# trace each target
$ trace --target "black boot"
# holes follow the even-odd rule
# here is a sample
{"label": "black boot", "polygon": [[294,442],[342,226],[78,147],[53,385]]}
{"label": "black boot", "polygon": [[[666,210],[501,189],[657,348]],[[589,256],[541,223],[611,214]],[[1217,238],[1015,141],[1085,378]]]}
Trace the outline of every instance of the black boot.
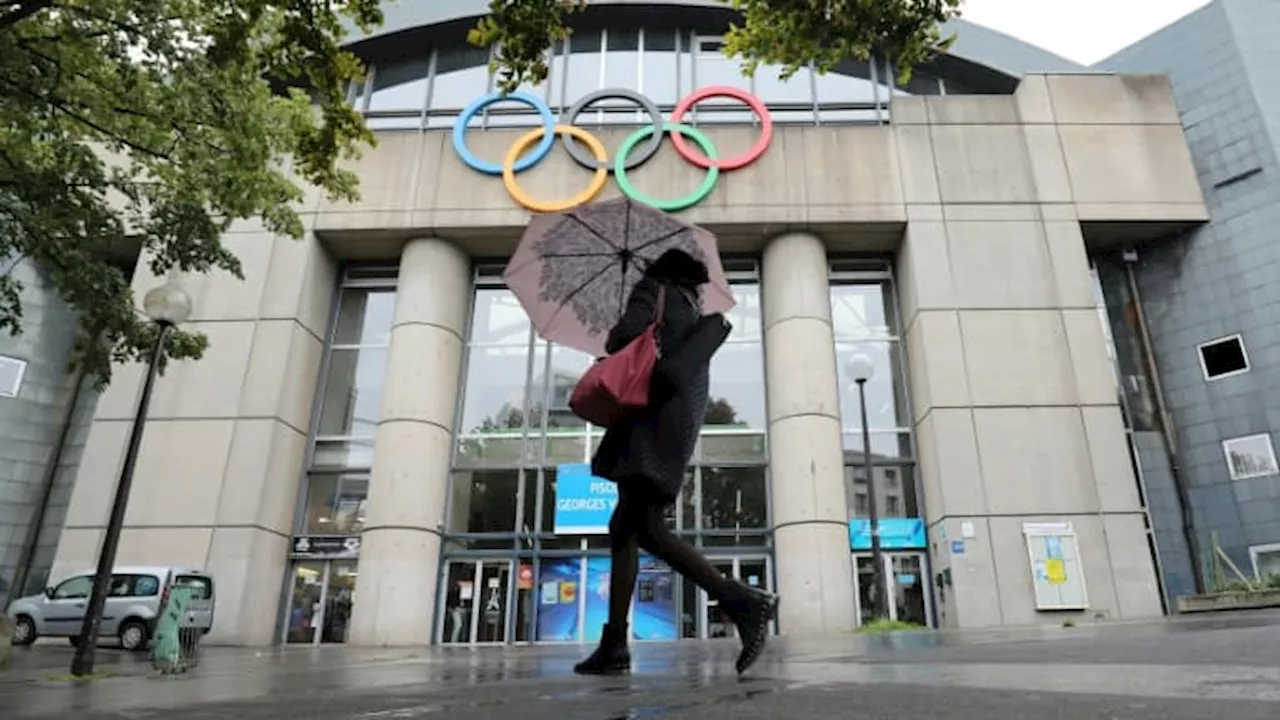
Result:
{"label": "black boot", "polygon": [[743,596],[728,603],[729,613],[735,624],[742,644],[742,648],[736,662],[736,669],[739,674],[745,673],[758,659],[764,650],[769,634],[769,624],[776,616],[780,599],[777,595],[744,585],[739,585]]}
{"label": "black boot", "polygon": [[583,675],[605,675],[624,674],[630,671],[631,658],[628,647],[628,625],[623,625],[605,624],[599,646],[587,659],[575,665],[574,672]]}

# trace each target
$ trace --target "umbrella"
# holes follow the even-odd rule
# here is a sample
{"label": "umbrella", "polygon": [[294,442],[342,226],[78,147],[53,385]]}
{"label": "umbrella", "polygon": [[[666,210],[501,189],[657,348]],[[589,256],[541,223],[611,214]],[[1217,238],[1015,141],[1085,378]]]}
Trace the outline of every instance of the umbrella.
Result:
{"label": "umbrella", "polygon": [[523,305],[540,335],[548,340],[601,357],[607,334],[622,316],[630,293],[649,265],[670,248],[683,250],[707,266],[711,282],[704,288],[701,299],[704,313],[725,312],[735,304],[719,258],[714,234],[626,197],[582,206],[562,213],[538,215],[532,220],[504,273],[504,280]]}

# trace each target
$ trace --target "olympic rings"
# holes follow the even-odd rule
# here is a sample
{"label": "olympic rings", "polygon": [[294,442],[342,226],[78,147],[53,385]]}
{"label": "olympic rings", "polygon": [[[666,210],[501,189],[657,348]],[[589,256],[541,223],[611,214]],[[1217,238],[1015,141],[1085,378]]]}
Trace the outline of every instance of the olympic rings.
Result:
{"label": "olympic rings", "polygon": [[603,164],[607,162],[608,156],[607,150],[599,140],[583,129],[567,125],[555,125],[555,133],[580,140],[589,147],[595,158],[597,166],[595,176],[586,190],[562,202],[545,202],[536,200],[528,195],[518,186],[515,178],[517,159],[534,142],[547,136],[544,128],[536,128],[517,139],[509,149],[501,166],[504,183],[512,197],[524,207],[541,212],[557,212],[570,209],[593,199],[607,184],[608,172]]}
{"label": "olympic rings", "polygon": [[698,156],[689,148],[684,138],[679,134],[673,133],[672,138],[674,146],[681,156],[691,163],[705,169],[714,167],[723,170],[735,170],[753,162],[764,153],[771,141],[773,130],[772,118],[764,104],[757,98],[746,91],[729,86],[709,86],[693,92],[678,103],[671,117],[672,124],[679,124],[684,116],[697,102],[712,97],[733,97],[746,103],[761,120],[761,133],[756,143],[745,153],[734,158],[718,161],[713,158]]}
{"label": "olympic rings", "polygon": [[523,92],[514,92],[504,97],[496,93],[491,93],[475,100],[464,110],[455,123],[453,130],[453,138],[455,149],[463,161],[469,166],[479,172],[491,175],[501,175],[503,170],[501,165],[479,159],[471,153],[466,143],[465,134],[468,122],[482,110],[504,99],[517,101],[533,107],[541,117],[546,133],[534,152],[514,164],[515,172],[521,172],[541,161],[550,151],[555,139],[554,127],[556,123],[549,108],[540,98]]}
{"label": "olympic rings", "polygon": [[[509,194],[520,205],[536,212],[558,212],[589,201],[601,191],[612,172],[622,194],[638,202],[669,211],[683,210],[699,203],[711,193],[721,172],[739,169],[752,163],[764,154],[772,140],[773,123],[766,106],[755,96],[741,89],[725,86],[710,86],[693,92],[679,101],[668,123],[663,120],[660,109],[651,99],[631,89],[609,88],[591,92],[566,109],[557,123],[548,106],[541,98],[524,92],[515,92],[505,96],[490,92],[466,106],[455,122],[452,135],[455,152],[464,164],[478,172],[502,177]],[[710,97],[730,97],[744,101],[761,120],[761,135],[747,152],[727,159],[721,159],[712,141],[697,129],[680,122],[696,103]],[[520,136],[508,150],[502,162],[496,163],[480,159],[467,147],[466,130],[471,120],[484,109],[503,100],[513,100],[532,107],[540,117],[543,126]],[[587,188],[576,195],[563,201],[542,201],[532,198],[518,186],[515,176],[539,163],[549,154],[558,134],[562,137],[567,151],[576,164],[596,173]],[[627,178],[627,173],[638,168],[655,156],[668,133],[678,154],[691,164],[708,171],[700,187],[687,195],[666,200],[652,198],[637,190]],[[629,134],[611,161],[603,143],[589,132],[572,124],[592,104],[606,99],[631,100],[650,116],[651,123]],[[686,138],[691,139],[701,152],[693,149]],[[587,155],[575,140],[587,145]]]}
{"label": "olympic rings", "polygon": [[[647,113],[652,124],[651,129],[663,125],[662,115],[657,105],[647,97],[635,91],[624,89],[605,89],[590,92],[565,111],[561,118],[561,124],[573,125],[579,115],[588,107],[598,101],[608,99],[625,99],[633,101]],[[662,134],[658,132],[650,132],[650,141],[641,153],[625,163],[625,170],[635,170],[653,157],[661,147]],[[596,169],[601,166],[591,162],[590,158],[584,157],[578,145],[571,140],[569,135],[563,137],[566,150],[578,164],[588,169]],[[614,172],[613,164],[607,161],[603,164],[610,172]],[[625,154],[620,151],[620,156]]]}
{"label": "olympic rings", "polygon": [[[620,190],[626,195],[636,201],[669,212],[679,211],[697,204],[707,197],[713,190],[720,171],[717,167],[710,167],[702,184],[692,192],[685,196],[670,200],[659,200],[653,199],[634,188],[626,176],[625,159],[634,146],[647,136],[661,137],[652,125],[639,128],[626,138],[619,148],[614,170],[615,178]],[[687,125],[671,123],[664,123],[661,130],[671,133],[673,137],[688,135],[699,145],[704,153],[713,160],[717,159],[718,153],[714,145],[708,137],[695,128]]]}

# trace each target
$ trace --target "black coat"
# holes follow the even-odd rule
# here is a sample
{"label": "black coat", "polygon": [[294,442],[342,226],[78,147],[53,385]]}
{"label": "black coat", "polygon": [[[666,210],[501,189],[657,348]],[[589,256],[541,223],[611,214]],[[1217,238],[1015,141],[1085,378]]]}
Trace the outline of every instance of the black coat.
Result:
{"label": "black coat", "polygon": [[[676,368],[670,375],[681,378],[679,383],[669,382],[656,372],[650,395],[650,404],[631,421],[608,429],[592,461],[592,474],[618,482],[651,481],[671,502],[678,498],[706,411],[709,393],[709,357],[693,366]],[[666,287],[665,311],[658,335],[660,347],[674,348],[702,316],[694,291],[646,276],[633,288],[625,313],[606,339],[606,351],[612,354],[626,346],[652,323],[656,312],[660,287]]]}

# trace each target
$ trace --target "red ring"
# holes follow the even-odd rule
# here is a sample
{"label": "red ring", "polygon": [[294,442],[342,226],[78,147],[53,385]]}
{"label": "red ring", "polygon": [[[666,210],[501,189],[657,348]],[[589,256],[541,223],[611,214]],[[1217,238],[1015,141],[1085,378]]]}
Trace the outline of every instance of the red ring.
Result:
{"label": "red ring", "polygon": [[743,101],[760,119],[762,127],[761,135],[755,144],[745,153],[736,157],[719,160],[712,160],[692,149],[684,136],[675,132],[670,133],[673,143],[678,153],[689,162],[703,169],[717,168],[724,171],[736,170],[755,161],[763,154],[770,144],[773,131],[773,121],[766,107],[760,99],[744,90],[730,86],[707,86],[691,93],[681,100],[672,114],[671,123],[680,124],[684,115],[689,112],[697,102],[712,97],[731,97]]}

